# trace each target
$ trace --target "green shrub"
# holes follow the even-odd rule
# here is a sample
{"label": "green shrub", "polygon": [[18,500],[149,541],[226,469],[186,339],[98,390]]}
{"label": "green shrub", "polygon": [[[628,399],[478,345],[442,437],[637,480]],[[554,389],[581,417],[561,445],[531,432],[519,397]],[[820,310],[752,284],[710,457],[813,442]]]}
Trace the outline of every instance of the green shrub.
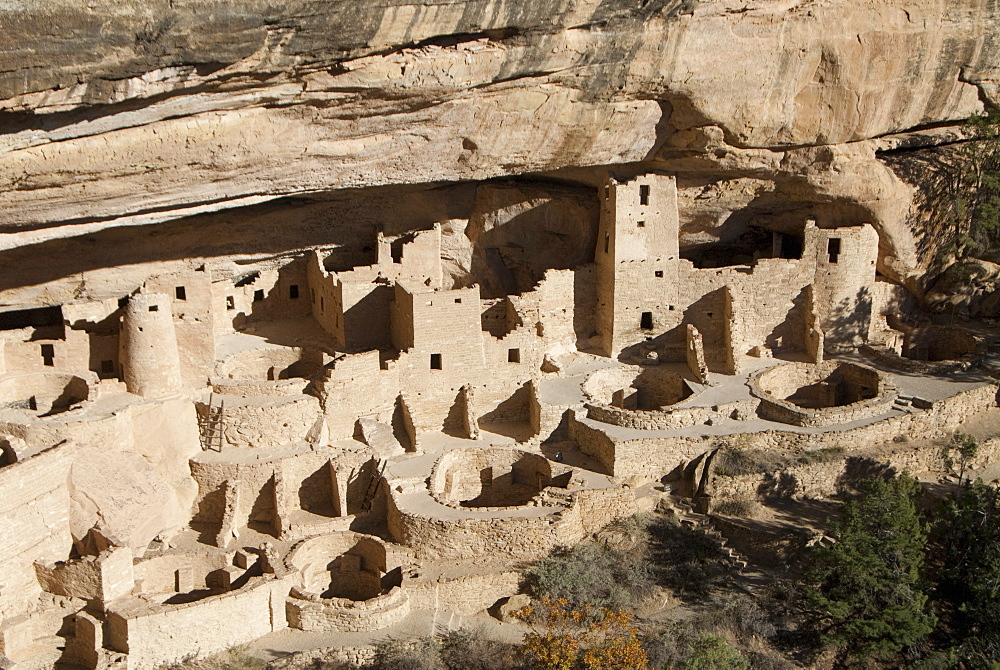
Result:
{"label": "green shrub", "polygon": [[754,516],[759,508],[759,503],[755,500],[745,497],[723,499],[714,505],[712,511],[718,515],[747,518]]}
{"label": "green shrub", "polygon": [[656,575],[659,583],[670,588],[680,596],[691,596],[700,598],[708,595],[712,588],[731,575],[732,569],[719,540],[699,529],[675,523],[666,518],[658,518],[649,526],[651,553],[656,566]]}
{"label": "green shrub", "polygon": [[687,656],[676,665],[677,670],[750,670],[750,664],[747,658],[738,650],[733,647],[721,636],[709,633],[701,636],[694,640],[687,648]]}
{"label": "green shrub", "polygon": [[371,670],[447,670],[442,658],[440,645],[432,638],[414,638],[404,639],[390,638],[379,642],[375,646],[375,656],[370,666]]}
{"label": "green shrub", "polygon": [[556,550],[552,555],[536,563],[528,572],[526,588],[534,598],[566,599],[573,608],[579,608],[586,604],[613,609],[621,609],[631,607],[648,594],[653,586],[653,575],[644,551],[637,549],[620,552],[593,541],[589,541],[572,548]]}
{"label": "green shrub", "polygon": [[482,630],[462,629],[448,633],[442,641],[441,657],[449,670],[518,670],[524,667],[517,646],[506,642],[489,639]]}

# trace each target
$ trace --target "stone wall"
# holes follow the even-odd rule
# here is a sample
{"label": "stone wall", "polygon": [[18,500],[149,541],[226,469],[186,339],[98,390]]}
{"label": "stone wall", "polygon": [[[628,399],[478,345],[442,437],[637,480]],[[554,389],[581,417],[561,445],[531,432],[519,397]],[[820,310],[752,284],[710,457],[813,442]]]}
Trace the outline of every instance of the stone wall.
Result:
{"label": "stone wall", "polygon": [[28,459],[0,469],[0,550],[0,617],[11,616],[29,607],[41,592],[34,568],[34,562],[51,563],[68,559],[73,540],[70,530],[70,497],[67,485],[69,472],[75,449],[73,445],[62,445],[47,450]]}
{"label": "stone wall", "polygon": [[178,662],[192,657],[201,658],[253,640],[269,633],[287,628],[285,600],[296,578],[291,575],[280,578],[269,576],[253,578],[241,589],[185,604],[138,607],[131,609],[110,608],[106,615],[105,644],[113,650],[128,653],[128,668],[140,670]]}
{"label": "stone wall", "polygon": [[490,608],[500,599],[517,594],[524,576],[519,572],[510,570],[452,577],[441,576],[434,579],[404,580],[404,587],[410,598],[411,607],[415,609],[438,610],[449,610],[463,616],[469,616]]}
{"label": "stone wall", "polygon": [[407,591],[397,586],[382,595],[363,601],[357,601],[339,598],[304,597],[293,590],[293,596],[287,599],[288,626],[304,631],[332,633],[341,632],[359,632],[382,629],[396,624],[409,614],[411,607],[410,599]]}
{"label": "stone wall", "polygon": [[901,415],[849,430],[831,430],[811,432],[776,431],[772,430],[716,436],[613,439],[600,428],[601,424],[575,413],[570,420],[570,433],[583,452],[596,459],[605,473],[620,478],[657,479],[708,450],[718,443],[739,442],[743,448],[770,450],[799,450],[838,447],[851,451],[862,450],[868,445],[888,442],[900,435],[910,435],[931,438],[947,436],[965,421],[987,408],[997,405],[997,384],[985,384],[936,402],[929,409]]}

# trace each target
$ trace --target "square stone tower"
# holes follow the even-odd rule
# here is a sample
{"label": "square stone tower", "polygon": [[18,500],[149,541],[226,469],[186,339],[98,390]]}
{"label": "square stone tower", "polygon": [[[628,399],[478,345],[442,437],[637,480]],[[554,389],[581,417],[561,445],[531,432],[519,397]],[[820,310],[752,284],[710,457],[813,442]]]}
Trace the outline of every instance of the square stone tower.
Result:
{"label": "square stone tower", "polygon": [[604,353],[616,357],[625,347],[655,338],[677,327],[682,319],[681,310],[677,309],[679,242],[676,181],[672,175],[645,174],[623,183],[608,177],[601,190],[601,211],[595,260],[597,267],[596,327]]}

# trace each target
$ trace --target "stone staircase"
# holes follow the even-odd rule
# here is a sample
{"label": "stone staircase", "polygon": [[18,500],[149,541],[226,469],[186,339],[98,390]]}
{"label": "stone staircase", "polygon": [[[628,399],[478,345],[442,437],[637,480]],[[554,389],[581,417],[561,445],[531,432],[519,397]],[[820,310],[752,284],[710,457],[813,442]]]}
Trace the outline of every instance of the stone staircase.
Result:
{"label": "stone staircase", "polygon": [[688,499],[675,497],[672,501],[674,510],[681,524],[692,529],[697,529],[718,541],[725,557],[735,568],[738,574],[743,574],[749,564],[748,559],[731,546],[727,538],[714,527],[710,515],[699,513],[694,510],[692,502]]}

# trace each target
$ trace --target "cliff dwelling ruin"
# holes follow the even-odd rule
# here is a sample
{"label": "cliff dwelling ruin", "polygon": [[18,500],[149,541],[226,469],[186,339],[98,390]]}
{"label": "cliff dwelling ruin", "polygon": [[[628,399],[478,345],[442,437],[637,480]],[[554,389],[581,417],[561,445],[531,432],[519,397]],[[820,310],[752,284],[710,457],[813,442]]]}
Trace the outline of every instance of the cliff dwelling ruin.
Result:
{"label": "cliff dwelling ruin", "polygon": [[[711,460],[721,439],[738,439],[774,451],[860,450],[904,434],[944,434],[997,402],[997,383],[977,367],[988,342],[975,329],[926,323],[906,288],[878,272],[879,232],[863,219],[839,226],[803,215],[797,228],[774,232],[736,265],[681,255],[677,183],[672,174],[652,172],[605,180],[591,195],[599,212],[586,261],[546,269],[522,291],[515,244],[477,249],[484,284],[455,282],[446,271],[445,221],[393,235],[373,226],[366,244],[352,251],[329,245],[278,255],[234,252],[199,258],[149,260],[130,270],[105,273],[58,305],[43,297],[0,313],[0,537],[0,649],[13,669],[44,667],[60,661],[90,668],[150,668],[208,654],[285,629],[332,633],[386,629],[417,609],[464,614],[479,612],[519,590],[515,561],[540,558],[675,494],[704,507],[732,492],[708,491]],[[802,478],[800,494],[823,492],[833,483]]]}

